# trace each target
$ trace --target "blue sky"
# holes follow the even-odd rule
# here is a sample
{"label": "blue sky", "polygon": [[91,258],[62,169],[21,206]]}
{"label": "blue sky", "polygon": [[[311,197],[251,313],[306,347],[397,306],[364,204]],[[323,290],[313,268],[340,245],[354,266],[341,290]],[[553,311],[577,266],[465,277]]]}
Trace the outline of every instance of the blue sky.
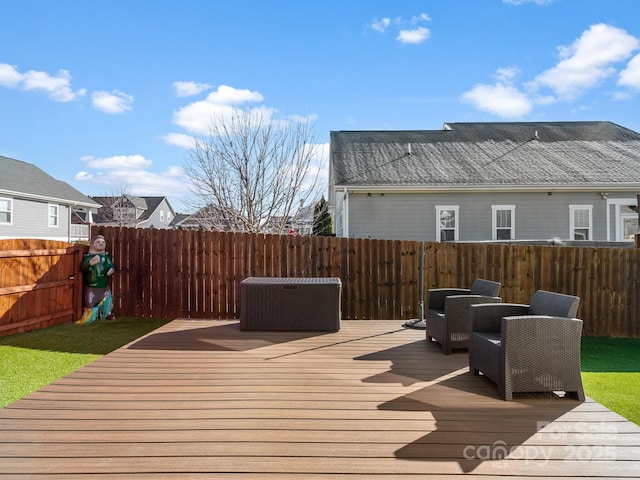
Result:
{"label": "blue sky", "polygon": [[32,163],[88,195],[105,195],[124,189],[135,195],[167,195],[174,209],[182,212],[189,185],[180,169],[188,157],[192,136],[205,130],[212,116],[231,108],[262,108],[274,119],[312,118],[319,143],[326,143],[320,165],[326,165],[330,130],[403,130],[440,129],[445,122],[532,121],[610,121],[640,132],[640,2],[636,0],[339,0],[235,0],[91,0],[0,0],[0,155]]}

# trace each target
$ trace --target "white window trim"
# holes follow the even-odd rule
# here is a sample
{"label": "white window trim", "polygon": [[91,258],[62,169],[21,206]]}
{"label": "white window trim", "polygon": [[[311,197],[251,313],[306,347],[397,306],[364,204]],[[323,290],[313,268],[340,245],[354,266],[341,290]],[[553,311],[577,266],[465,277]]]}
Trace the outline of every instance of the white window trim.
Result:
{"label": "white window trim", "polygon": [[454,210],[455,214],[454,241],[459,241],[459,205],[435,205],[436,213],[436,242],[441,242],[441,238],[440,217],[442,210]]}
{"label": "white window trim", "polygon": [[2,225],[12,225],[13,223],[14,214],[13,207],[13,198],[7,197],[0,197],[0,200],[8,201],[9,205],[9,211],[8,209],[9,217],[9,222],[4,222],[0,221],[1,226]]}
{"label": "white window trim", "polygon": [[621,205],[637,206],[637,197],[632,198],[615,198],[613,199],[609,198],[606,200],[607,224],[607,241],[611,241],[611,228],[610,207],[612,204],[615,208],[614,219],[614,224],[615,240],[620,242],[619,233],[621,230]]}
{"label": "white window trim", "polygon": [[589,222],[588,233],[588,237],[586,240],[593,240],[593,205],[587,205],[569,205],[570,213],[569,234],[570,240],[575,240],[575,210],[588,210]]}
{"label": "white window trim", "polygon": [[498,240],[497,235],[497,211],[508,210],[511,212],[511,227],[510,229],[511,235],[510,239],[512,240],[516,239],[515,230],[515,205],[492,205],[492,240]]}
{"label": "white window trim", "polygon": [[[59,228],[60,222],[60,206],[57,204],[48,204],[47,209],[47,214],[48,226],[52,228]],[[51,213],[51,207],[55,207],[56,209],[55,220],[56,218],[56,223],[54,224],[51,223],[52,216]]]}

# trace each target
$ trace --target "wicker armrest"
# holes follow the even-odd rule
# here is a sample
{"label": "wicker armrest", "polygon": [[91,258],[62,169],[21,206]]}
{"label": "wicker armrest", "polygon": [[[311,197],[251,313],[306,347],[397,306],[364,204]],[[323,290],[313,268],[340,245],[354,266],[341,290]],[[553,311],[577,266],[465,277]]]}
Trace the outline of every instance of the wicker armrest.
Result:
{"label": "wicker armrest", "polygon": [[475,304],[470,307],[470,312],[471,331],[488,332],[499,333],[501,330],[502,318],[506,316],[525,315],[528,311],[528,305],[509,303],[484,303],[480,304]]}
{"label": "wicker armrest", "polygon": [[515,348],[537,344],[546,350],[552,352],[562,348],[575,347],[576,342],[579,352],[583,321],[581,319],[546,315],[516,315],[503,317],[501,322],[502,338],[506,349]]}
{"label": "wicker armrest", "polygon": [[454,296],[448,296],[445,300],[445,314],[447,317],[451,315],[458,315],[462,312],[468,312],[470,306],[475,304],[496,303],[501,303],[501,297],[491,297],[479,295],[456,295]]}
{"label": "wicker armrest", "polygon": [[457,295],[462,295],[469,294],[471,290],[462,288],[437,288],[433,289],[429,289],[427,292],[427,308],[435,310],[444,310],[445,306],[445,300],[448,296]]}

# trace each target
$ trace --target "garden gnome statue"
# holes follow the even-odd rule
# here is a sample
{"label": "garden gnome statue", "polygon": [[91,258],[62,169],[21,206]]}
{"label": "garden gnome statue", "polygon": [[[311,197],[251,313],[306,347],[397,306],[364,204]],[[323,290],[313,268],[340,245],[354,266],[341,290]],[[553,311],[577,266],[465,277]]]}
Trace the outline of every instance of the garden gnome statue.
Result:
{"label": "garden gnome statue", "polygon": [[87,324],[91,323],[97,319],[116,319],[112,312],[112,297],[111,292],[108,286],[108,277],[112,275],[115,271],[113,262],[106,250],[106,241],[102,235],[96,235],[91,241],[89,248],[89,253],[84,256],[81,266],[83,273],[84,285],[84,311],[81,319],[76,322],[78,324]]}

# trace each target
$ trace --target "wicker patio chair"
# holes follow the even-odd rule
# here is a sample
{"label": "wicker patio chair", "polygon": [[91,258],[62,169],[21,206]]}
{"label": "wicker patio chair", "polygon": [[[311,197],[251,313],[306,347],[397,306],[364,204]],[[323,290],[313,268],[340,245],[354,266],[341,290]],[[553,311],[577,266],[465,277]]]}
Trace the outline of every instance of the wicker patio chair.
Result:
{"label": "wicker patio chair", "polygon": [[434,340],[441,345],[443,353],[451,355],[452,349],[468,348],[469,332],[469,309],[472,304],[501,302],[500,293],[501,283],[482,279],[476,279],[470,289],[458,288],[446,288],[428,289],[427,294],[426,339],[430,341]]}
{"label": "wicker patio chair", "polygon": [[511,400],[514,392],[553,392],[564,391],[566,395],[581,401],[585,399],[582,383],[580,365],[581,334],[583,322],[576,317],[580,298],[573,296],[539,290],[533,296],[529,305],[504,303],[475,305],[470,309],[471,333],[469,343],[469,370],[476,375],[483,374],[497,384],[500,395],[506,400]]}

